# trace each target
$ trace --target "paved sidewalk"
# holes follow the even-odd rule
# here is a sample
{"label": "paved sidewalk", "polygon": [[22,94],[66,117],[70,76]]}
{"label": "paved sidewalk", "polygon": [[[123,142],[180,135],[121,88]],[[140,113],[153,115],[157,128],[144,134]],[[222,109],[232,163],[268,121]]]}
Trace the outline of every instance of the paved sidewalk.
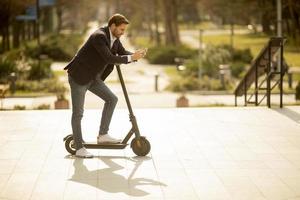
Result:
{"label": "paved sidewalk", "polygon": [[[70,132],[70,110],[52,111],[0,111],[0,199],[9,199],[24,200],[28,199],[45,200],[73,199],[106,200],[112,199],[187,200],[199,199],[238,200],[294,200],[299,199],[300,193],[300,107],[289,107],[282,109],[269,109],[260,107],[258,108],[206,108],[172,109],[136,109],[135,112],[141,132],[151,141],[152,149],[147,157],[136,157],[129,147],[124,150],[90,150],[97,156],[92,159],[80,159],[69,156],[64,147],[62,138]],[[100,114],[98,110],[86,110],[83,120],[84,140],[89,141],[94,141],[97,133]],[[123,137],[130,127],[127,110],[118,109],[114,115],[111,127],[111,131],[115,137]]]}

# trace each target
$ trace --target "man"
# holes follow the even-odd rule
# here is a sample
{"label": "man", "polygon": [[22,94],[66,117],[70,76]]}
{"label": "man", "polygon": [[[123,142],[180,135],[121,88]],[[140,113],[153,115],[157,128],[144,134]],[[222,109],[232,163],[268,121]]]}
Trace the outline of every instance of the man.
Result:
{"label": "man", "polygon": [[97,139],[97,143],[119,143],[121,141],[112,137],[108,134],[109,127],[114,110],[118,99],[105,84],[104,81],[108,75],[112,72],[115,63],[126,64],[138,60],[145,56],[147,50],[139,50],[134,53],[125,50],[119,39],[124,33],[129,22],[123,15],[115,14],[109,19],[108,26],[100,28],[92,34],[70,62],[64,69],[68,71],[69,84],[71,89],[72,107],[72,117],[71,122],[77,157],[88,158],[94,157],[83,146],[82,132],[81,127],[81,120],[83,116],[85,95],[88,89],[90,91],[105,101],[104,108],[103,108],[99,132]]}

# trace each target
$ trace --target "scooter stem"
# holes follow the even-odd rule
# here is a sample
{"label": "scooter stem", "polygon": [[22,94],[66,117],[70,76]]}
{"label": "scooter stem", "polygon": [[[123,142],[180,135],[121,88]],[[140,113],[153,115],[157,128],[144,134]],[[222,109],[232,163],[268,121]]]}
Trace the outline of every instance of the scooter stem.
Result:
{"label": "scooter stem", "polygon": [[133,116],[133,112],[132,107],[130,103],[129,98],[125,84],[123,77],[121,72],[120,65],[116,65],[117,70],[119,78],[122,88],[122,89],[126,102],[130,115]]}
{"label": "scooter stem", "polygon": [[130,102],[129,98],[125,84],[120,67],[120,65],[116,65],[117,70],[119,78],[122,88],[122,89],[126,102],[129,112],[129,117],[131,122],[133,126],[134,131],[139,138],[140,134],[136,119],[133,113],[132,107]]}

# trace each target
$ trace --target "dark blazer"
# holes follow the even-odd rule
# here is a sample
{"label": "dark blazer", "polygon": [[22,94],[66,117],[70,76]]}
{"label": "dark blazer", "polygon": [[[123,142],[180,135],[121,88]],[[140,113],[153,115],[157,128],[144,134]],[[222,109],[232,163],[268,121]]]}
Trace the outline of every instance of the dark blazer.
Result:
{"label": "dark blazer", "polygon": [[64,69],[68,71],[69,75],[73,78],[76,83],[83,85],[88,83],[95,78],[98,73],[102,73],[101,78],[104,81],[107,77],[113,70],[115,64],[128,64],[128,59],[126,55],[133,54],[130,52],[125,50],[121,43],[119,39],[116,39],[113,45],[112,49],[110,49],[110,36],[108,27],[102,27],[94,32],[80,49],[70,62]]}

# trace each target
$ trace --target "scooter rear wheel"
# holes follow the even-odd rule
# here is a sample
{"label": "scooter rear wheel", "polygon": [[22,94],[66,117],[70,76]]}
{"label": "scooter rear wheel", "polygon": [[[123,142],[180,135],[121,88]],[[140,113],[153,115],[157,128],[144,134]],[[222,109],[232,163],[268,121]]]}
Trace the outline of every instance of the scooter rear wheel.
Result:
{"label": "scooter rear wheel", "polygon": [[151,146],[149,141],[144,137],[140,137],[139,139],[135,138],[131,141],[131,147],[134,153],[138,156],[145,156],[150,152]]}
{"label": "scooter rear wheel", "polygon": [[65,142],[65,147],[68,152],[73,155],[75,155],[76,151],[74,141],[73,136],[71,136],[67,138]]}

